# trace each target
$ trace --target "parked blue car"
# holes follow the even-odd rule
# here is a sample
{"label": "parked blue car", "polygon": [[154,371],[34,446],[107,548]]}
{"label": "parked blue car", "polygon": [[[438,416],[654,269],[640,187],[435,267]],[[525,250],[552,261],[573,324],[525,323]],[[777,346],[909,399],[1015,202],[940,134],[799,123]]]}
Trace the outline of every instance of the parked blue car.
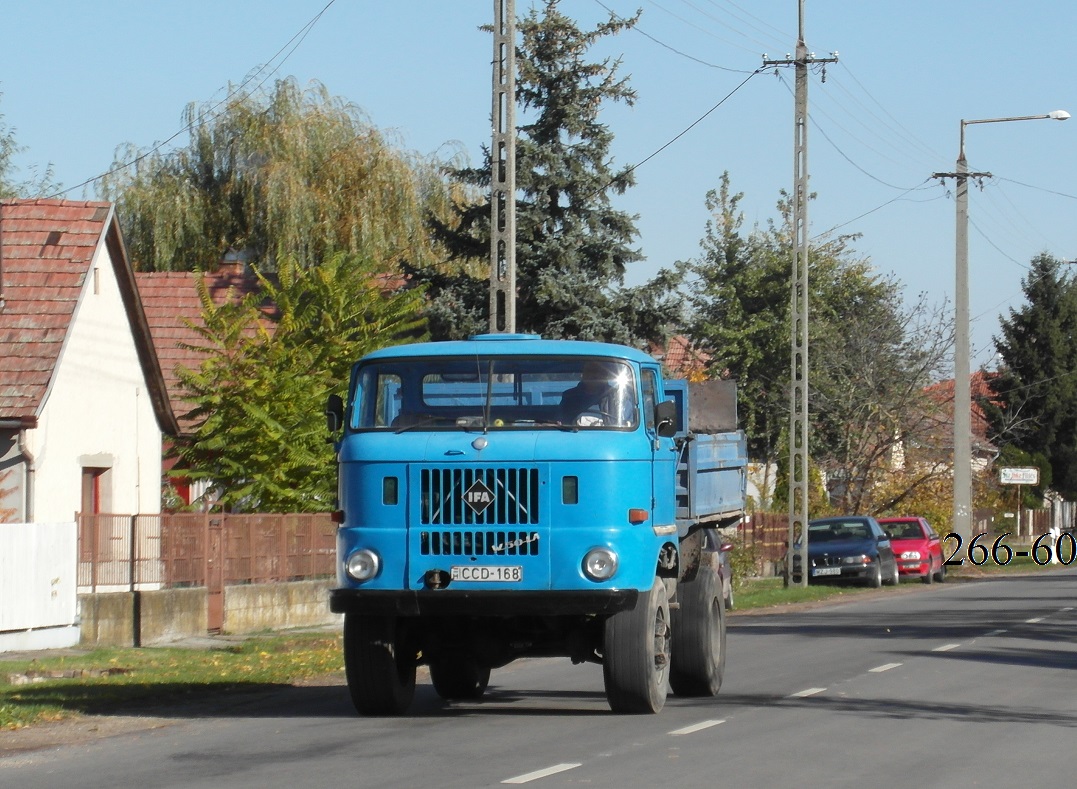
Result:
{"label": "parked blue car", "polygon": [[[808,582],[843,581],[857,581],[871,587],[880,587],[883,583],[898,585],[899,569],[890,541],[890,536],[872,516],[841,516],[810,520],[808,526]],[[793,548],[792,565],[794,582],[799,583],[802,576],[798,543]]]}

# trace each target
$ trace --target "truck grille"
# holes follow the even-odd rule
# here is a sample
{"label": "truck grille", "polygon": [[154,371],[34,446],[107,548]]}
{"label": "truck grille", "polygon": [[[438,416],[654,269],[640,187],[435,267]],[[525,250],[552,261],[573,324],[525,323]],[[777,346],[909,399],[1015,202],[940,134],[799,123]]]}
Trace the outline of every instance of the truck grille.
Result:
{"label": "truck grille", "polygon": [[538,532],[514,531],[457,531],[424,531],[420,533],[420,554],[426,555],[473,556],[489,555],[498,556],[539,556],[539,536]]}
{"label": "truck grille", "polygon": [[454,467],[442,469],[420,469],[420,524],[425,525],[489,525],[493,526],[534,525],[539,524],[539,474],[537,468],[491,468],[483,469]]}

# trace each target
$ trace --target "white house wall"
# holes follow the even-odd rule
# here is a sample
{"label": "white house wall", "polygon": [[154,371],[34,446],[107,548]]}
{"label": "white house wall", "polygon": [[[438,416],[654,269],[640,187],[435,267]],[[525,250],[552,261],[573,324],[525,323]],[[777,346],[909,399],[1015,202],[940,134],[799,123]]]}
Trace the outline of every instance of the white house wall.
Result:
{"label": "white house wall", "polygon": [[102,493],[102,510],[120,513],[159,513],[162,440],[106,244],[100,243],[84,287],[39,416],[38,428],[28,432],[34,461],[34,521],[39,522],[71,520],[81,506],[82,467],[111,468]]}

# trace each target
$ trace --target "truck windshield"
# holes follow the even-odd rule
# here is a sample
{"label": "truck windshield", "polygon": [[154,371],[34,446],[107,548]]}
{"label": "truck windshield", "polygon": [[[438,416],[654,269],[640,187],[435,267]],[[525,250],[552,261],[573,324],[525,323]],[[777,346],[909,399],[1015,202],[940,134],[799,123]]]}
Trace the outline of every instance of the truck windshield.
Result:
{"label": "truck windshield", "polygon": [[420,430],[471,429],[494,430],[545,429],[634,429],[638,423],[637,385],[633,369],[621,359],[594,357],[441,357],[382,359],[366,363],[358,369],[351,429]]}

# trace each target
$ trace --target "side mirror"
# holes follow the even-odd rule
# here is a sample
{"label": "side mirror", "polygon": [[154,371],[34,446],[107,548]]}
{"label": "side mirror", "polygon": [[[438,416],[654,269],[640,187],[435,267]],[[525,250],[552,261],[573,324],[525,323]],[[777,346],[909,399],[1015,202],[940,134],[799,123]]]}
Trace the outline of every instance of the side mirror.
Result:
{"label": "side mirror", "polygon": [[671,400],[667,400],[656,404],[655,409],[655,420],[656,430],[659,436],[666,437],[672,437],[676,435],[677,431],[677,407],[675,401]]}
{"label": "side mirror", "polygon": [[342,398],[336,394],[329,394],[324,412],[327,420],[327,425],[329,433],[336,433],[342,428],[344,419],[344,406]]}

